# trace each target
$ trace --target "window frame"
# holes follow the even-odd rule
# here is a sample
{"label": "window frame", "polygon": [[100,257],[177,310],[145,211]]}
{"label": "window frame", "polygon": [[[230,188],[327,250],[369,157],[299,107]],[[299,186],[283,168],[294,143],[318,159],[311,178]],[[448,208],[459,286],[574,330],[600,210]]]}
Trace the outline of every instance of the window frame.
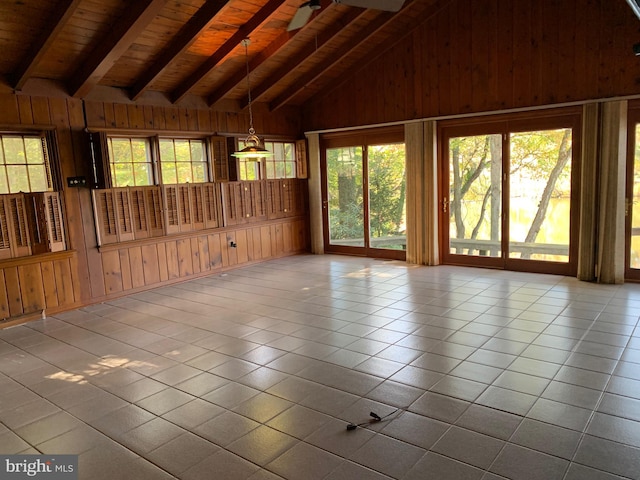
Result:
{"label": "window frame", "polygon": [[[24,163],[14,163],[8,165],[41,165],[45,177],[46,189],[32,189],[31,173],[27,170],[29,189],[18,191],[11,191],[7,180],[7,193],[0,193],[1,240],[0,259],[24,258],[36,255],[63,251],[67,250],[66,233],[66,225],[62,181],[56,127],[16,126],[0,129],[0,146],[3,155],[0,169],[5,169],[2,173],[9,181],[10,175],[4,167],[7,166],[4,145],[4,137],[20,137],[23,142]],[[28,162],[28,152],[24,143],[25,138],[38,139],[42,153],[41,162],[33,163]]]}
{"label": "window frame", "polygon": [[[0,194],[5,195],[10,195],[22,193],[37,193],[52,192],[60,190],[55,172],[55,167],[52,163],[52,159],[58,157],[52,154],[53,150],[56,146],[55,138],[53,130],[49,131],[40,130],[36,131],[20,130],[4,130],[0,132],[0,175],[4,176],[7,191]],[[25,161],[20,163],[7,163],[5,143],[5,137],[19,137],[22,141],[23,147],[22,151],[25,156]],[[11,180],[12,176],[7,168],[11,166],[25,167],[27,176],[28,190],[21,189],[13,191],[11,187]],[[41,148],[42,158],[42,163],[32,163],[28,161],[27,154],[27,149],[25,142],[25,138],[34,139],[38,139]],[[46,186],[46,189],[33,189],[31,180],[32,176],[29,168],[30,164],[32,166],[38,165],[43,167]]]}
{"label": "window frame", "polygon": [[[272,141],[265,141],[265,148],[275,154],[271,157],[265,158],[265,178],[269,180],[282,179],[289,179],[297,177],[296,160],[296,150],[297,150],[295,141],[285,141],[276,140]],[[270,176],[269,171],[270,164],[273,164],[273,171],[277,173],[279,164],[281,164],[284,171],[284,176]],[[279,144],[282,145],[282,149],[284,158],[280,159],[276,158],[276,150],[275,146]],[[289,154],[290,158],[286,159],[286,146],[289,145],[291,149]],[[290,175],[287,175],[287,164],[290,164],[291,170]],[[270,144],[272,145],[272,150],[267,146]]]}
{"label": "window frame", "polygon": [[[206,183],[212,182],[213,177],[212,170],[212,162],[210,153],[211,143],[209,138],[195,137],[181,137],[159,136],[156,138],[157,144],[157,165],[158,177],[157,184],[163,185],[168,184]],[[202,146],[203,161],[195,162],[192,158],[187,162],[177,160],[176,149],[176,141],[181,142],[189,142],[190,157],[192,153],[191,142],[200,142]],[[205,178],[201,181],[191,181],[181,182],[178,173],[178,164],[188,163],[190,166],[192,177],[194,172],[194,163],[202,163],[204,167]],[[171,141],[173,144],[174,155],[173,160],[163,161],[161,153],[161,143],[164,141]],[[165,181],[163,174],[163,163],[173,163],[175,167],[176,182],[171,182]]]}
{"label": "window frame", "polygon": [[[108,177],[108,185],[115,188],[134,187],[157,185],[159,176],[157,162],[155,151],[156,147],[153,136],[139,135],[133,135],[122,133],[108,134],[106,136],[106,164],[109,170],[105,173],[105,177]],[[147,146],[146,153],[148,161],[146,162],[151,171],[147,174],[151,176],[151,183],[139,184],[135,181],[135,173],[133,156],[131,162],[114,162],[112,141],[115,139],[132,141],[135,140],[144,140]],[[132,172],[134,176],[134,183],[125,185],[117,184],[116,179],[116,173],[114,167],[116,163],[130,164]]]}
{"label": "window frame", "polygon": [[[272,157],[264,157],[257,159],[238,158],[234,157],[236,161],[237,175],[237,181],[243,181],[276,180],[281,179],[293,179],[298,178],[298,159],[297,150],[298,148],[296,140],[288,139],[265,139],[263,143],[266,149],[274,154]],[[276,144],[283,144],[283,153],[285,150],[284,145],[290,145],[291,148],[290,159],[275,159],[275,147]],[[272,163],[276,172],[278,163],[284,163],[284,168],[285,176],[270,176],[268,165]],[[245,147],[243,138],[236,138],[236,145],[237,151]],[[252,166],[256,178],[248,178],[247,172]],[[291,163],[291,175],[286,175],[287,163]]]}
{"label": "window frame", "polygon": [[[162,160],[160,152],[160,142],[164,140],[177,141],[195,141],[202,142],[206,180],[202,182],[185,182],[176,184],[199,183],[208,183],[218,181],[214,176],[214,161],[212,152],[213,142],[211,135],[198,135],[163,133],[159,134],[142,133],[138,132],[106,130],[92,133],[99,133],[103,139],[99,148],[100,154],[95,166],[102,168],[103,172],[96,172],[97,177],[94,182],[97,188],[130,188],[146,186],[159,186],[173,184],[164,181],[162,174]],[[152,170],[153,182],[148,184],[116,185],[114,175],[111,143],[112,139],[141,139],[146,141],[148,146],[148,156]],[[100,178],[104,179],[102,184]]]}
{"label": "window frame", "polygon": [[[577,272],[579,215],[580,209],[580,167],[582,132],[582,110],[577,106],[554,109],[446,120],[438,124],[438,176],[439,186],[438,190],[439,212],[438,226],[439,232],[440,260],[441,264],[479,266],[506,270],[556,274],[575,276]],[[511,156],[510,147],[512,133],[552,130],[570,127],[572,134],[572,152],[570,160],[571,180],[569,243],[568,262],[558,262],[515,258],[508,255],[510,203],[509,176],[507,169]],[[500,222],[502,249],[502,255],[495,257],[456,254],[449,251],[450,239],[449,208],[449,140],[454,137],[482,135],[487,134],[503,134],[502,154],[503,170],[501,176],[501,199],[502,213]]]}

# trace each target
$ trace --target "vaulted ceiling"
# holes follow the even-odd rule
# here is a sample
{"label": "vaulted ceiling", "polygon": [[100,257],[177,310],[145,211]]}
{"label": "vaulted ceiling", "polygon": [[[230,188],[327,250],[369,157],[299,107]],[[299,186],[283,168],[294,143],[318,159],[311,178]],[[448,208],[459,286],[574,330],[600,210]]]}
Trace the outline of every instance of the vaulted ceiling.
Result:
{"label": "vaulted ceiling", "polygon": [[[179,104],[191,97],[210,105],[235,105],[237,109],[246,107],[249,84],[253,101],[266,103],[272,111],[286,105],[299,106],[315,96],[334,88],[353,72],[445,5],[449,0],[406,0],[402,9],[396,13],[348,6],[325,0],[320,0],[321,8],[314,11],[310,21],[303,28],[288,31],[287,27],[304,0],[5,0],[0,3],[0,74],[2,87],[31,93],[38,81],[46,80],[62,88],[69,96],[87,98],[103,87],[113,87],[124,92],[130,100],[141,101],[159,95],[168,102]],[[245,38],[251,39],[246,50],[242,42]],[[247,81],[247,57],[250,73]]]}

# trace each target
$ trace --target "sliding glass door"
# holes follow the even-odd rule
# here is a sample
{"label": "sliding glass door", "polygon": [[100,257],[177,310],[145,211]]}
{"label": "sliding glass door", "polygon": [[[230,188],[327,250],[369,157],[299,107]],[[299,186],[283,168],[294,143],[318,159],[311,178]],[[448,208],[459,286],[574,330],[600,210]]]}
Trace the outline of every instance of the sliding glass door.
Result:
{"label": "sliding glass door", "polygon": [[625,277],[630,280],[640,280],[640,109],[636,104],[635,108],[629,109],[628,123],[629,127],[628,132],[628,142],[626,204],[625,212],[626,216],[626,266]]}
{"label": "sliding glass door", "polygon": [[329,245],[359,247],[365,247],[365,199],[363,194],[364,190],[363,150],[360,145],[356,147],[342,147],[330,148],[326,150],[327,167],[326,171],[328,191],[328,203]]}
{"label": "sliding glass door", "polygon": [[578,116],[571,115],[526,122],[497,122],[486,125],[461,125],[441,128],[441,224],[443,251],[442,258],[445,263],[477,265],[508,269],[570,274],[576,269],[575,247],[572,243],[576,226],[573,210],[576,197],[576,177],[572,169],[577,135],[579,131]]}
{"label": "sliding glass door", "polygon": [[571,231],[571,174],[572,128],[561,128],[557,129],[510,133],[509,202],[509,241],[508,246],[509,258],[568,263]]}
{"label": "sliding glass door", "polygon": [[325,252],[340,253],[398,259],[404,259],[406,246],[405,165],[405,150],[400,131],[371,135],[343,136],[324,138],[323,153],[323,205],[325,240]]}
{"label": "sliding glass door", "polygon": [[502,258],[502,227],[501,223],[502,213],[502,135],[498,134],[454,136],[448,139],[449,177],[448,188],[448,196],[443,197],[442,211],[448,217],[449,229],[448,245],[450,253],[455,255],[478,256],[489,258]]}

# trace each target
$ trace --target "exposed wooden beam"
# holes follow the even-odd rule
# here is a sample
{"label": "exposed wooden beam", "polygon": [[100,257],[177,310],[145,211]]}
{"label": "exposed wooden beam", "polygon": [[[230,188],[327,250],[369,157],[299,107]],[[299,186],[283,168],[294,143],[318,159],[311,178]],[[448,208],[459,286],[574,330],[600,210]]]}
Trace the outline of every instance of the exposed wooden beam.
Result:
{"label": "exposed wooden beam", "polygon": [[[249,63],[249,72],[253,71],[275,54],[291,40],[295,35],[304,30],[305,27],[292,31],[285,31],[280,35],[258,54],[251,59]],[[212,105],[221,99],[230,91],[238,85],[247,75],[247,69],[244,67],[239,69],[212,93],[208,97],[208,105]],[[325,12],[332,4],[332,0],[322,0],[320,12],[318,16]]]}
{"label": "exposed wooden beam", "polygon": [[228,0],[208,0],[182,28],[171,42],[162,52],[150,67],[146,69],[142,75],[136,82],[132,88],[130,96],[132,100],[138,99],[143,92],[147,89],[154,80],[160,76],[166,67],[180,55],[187,51],[190,46],[196,41],[198,37],[206,31],[214,18],[228,2]]}
{"label": "exposed wooden beam", "polygon": [[170,98],[174,103],[179,101],[192,89],[214,68],[246,38],[278,9],[285,0],[269,0],[248,22],[243,25],[215,52],[179,86],[171,93]]}
{"label": "exposed wooden beam", "polygon": [[[269,79],[256,87],[251,89],[252,100],[257,100],[299,65],[311,57],[334,38],[339,32],[365,14],[366,10],[360,9],[350,9],[346,14],[341,17],[339,22],[334,22],[329,28],[325,30],[317,37],[317,41],[308,44],[295,55],[291,57],[279,68],[274,72],[269,75]],[[247,107],[248,101],[244,100],[241,103],[242,108]]]}
{"label": "exposed wooden beam", "polygon": [[75,72],[69,85],[69,90],[72,96],[81,98],[87,95],[98,83],[149,24],[159,13],[168,0],[139,0],[131,3],[126,15],[122,16],[107,35],[103,38],[84,64]]}
{"label": "exposed wooden beam", "polygon": [[54,8],[52,16],[48,22],[49,28],[42,31],[37,39],[33,44],[14,75],[14,86],[15,90],[21,90],[26,82],[32,75],[39,62],[47,52],[62,29],[78,7],[82,0],[61,0]]}
{"label": "exposed wooden beam", "polygon": [[270,111],[274,111],[287,103],[308,85],[319,79],[328,70],[348,55],[354,48],[363,43],[369,38],[373,36],[388,24],[393,18],[395,14],[388,12],[383,12],[372,22],[362,29],[357,38],[352,38],[345,43],[341,48],[337,49],[333,55],[322,63],[316,68],[299,78],[293,86],[289,87],[269,104]]}

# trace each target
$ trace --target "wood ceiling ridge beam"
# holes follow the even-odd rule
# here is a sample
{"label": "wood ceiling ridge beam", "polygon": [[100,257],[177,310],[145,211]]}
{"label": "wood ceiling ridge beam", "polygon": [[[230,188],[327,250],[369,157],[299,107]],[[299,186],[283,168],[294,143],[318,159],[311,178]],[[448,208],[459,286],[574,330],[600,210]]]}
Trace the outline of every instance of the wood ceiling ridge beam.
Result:
{"label": "wood ceiling ridge beam", "polygon": [[207,30],[216,16],[228,2],[228,0],[208,0],[184,26],[180,30],[170,43],[155,60],[153,64],[148,68],[135,83],[131,89],[130,96],[131,100],[137,100],[177,57],[187,51],[190,46],[193,45],[199,36]]}
{"label": "wood ceiling ridge beam", "polygon": [[77,9],[82,0],[61,0],[54,8],[53,16],[48,21],[49,28],[43,30],[38,38],[31,47],[15,73],[13,83],[15,90],[21,91],[26,82],[33,74],[36,67],[52,45],[58,35]]}
{"label": "wood ceiling ridge beam", "polygon": [[[300,32],[308,28],[309,23],[302,28],[292,31],[285,31],[260,52],[249,61],[249,72],[252,72],[280,50],[296,35]],[[247,74],[246,68],[244,67],[235,72],[221,85],[212,93],[208,97],[207,105],[211,106],[220,100],[243,80],[246,78]],[[334,3],[330,0],[322,0],[320,12],[318,16],[322,15]],[[242,108],[248,106],[243,103]]]}
{"label": "wood ceiling ridge beam", "polygon": [[[252,101],[259,99],[269,90],[299,65],[303,62],[317,53],[333,39],[335,35],[349,25],[365,15],[366,10],[358,9],[353,9],[344,15],[339,23],[335,22],[332,27],[322,32],[315,42],[306,46],[273,73],[269,75],[269,80],[259,85],[251,90],[252,96]],[[246,108],[248,103],[247,99],[241,102],[241,108]]]}
{"label": "wood ceiling ridge beam", "polygon": [[284,2],[284,0],[269,0],[250,20],[243,25],[215,52],[199,67],[179,86],[170,94],[170,99],[173,103],[177,103],[197,85],[214,68],[246,38],[272,15]]}
{"label": "wood ceiling ridge beam", "polygon": [[131,3],[131,7],[123,17],[118,20],[116,24],[100,42],[90,55],[88,60],[73,74],[69,87],[71,96],[83,98],[91,91],[124,53],[149,24],[160,12],[168,0],[139,0]]}
{"label": "wood ceiling ridge beam", "polygon": [[270,111],[274,111],[281,107],[294,97],[308,85],[321,77],[324,73],[335,65],[348,55],[355,48],[377,33],[391,22],[396,14],[388,12],[382,12],[373,23],[365,26],[359,33],[357,40],[349,39],[337,52],[318,67],[300,78],[297,83],[273,100],[269,105]]}

